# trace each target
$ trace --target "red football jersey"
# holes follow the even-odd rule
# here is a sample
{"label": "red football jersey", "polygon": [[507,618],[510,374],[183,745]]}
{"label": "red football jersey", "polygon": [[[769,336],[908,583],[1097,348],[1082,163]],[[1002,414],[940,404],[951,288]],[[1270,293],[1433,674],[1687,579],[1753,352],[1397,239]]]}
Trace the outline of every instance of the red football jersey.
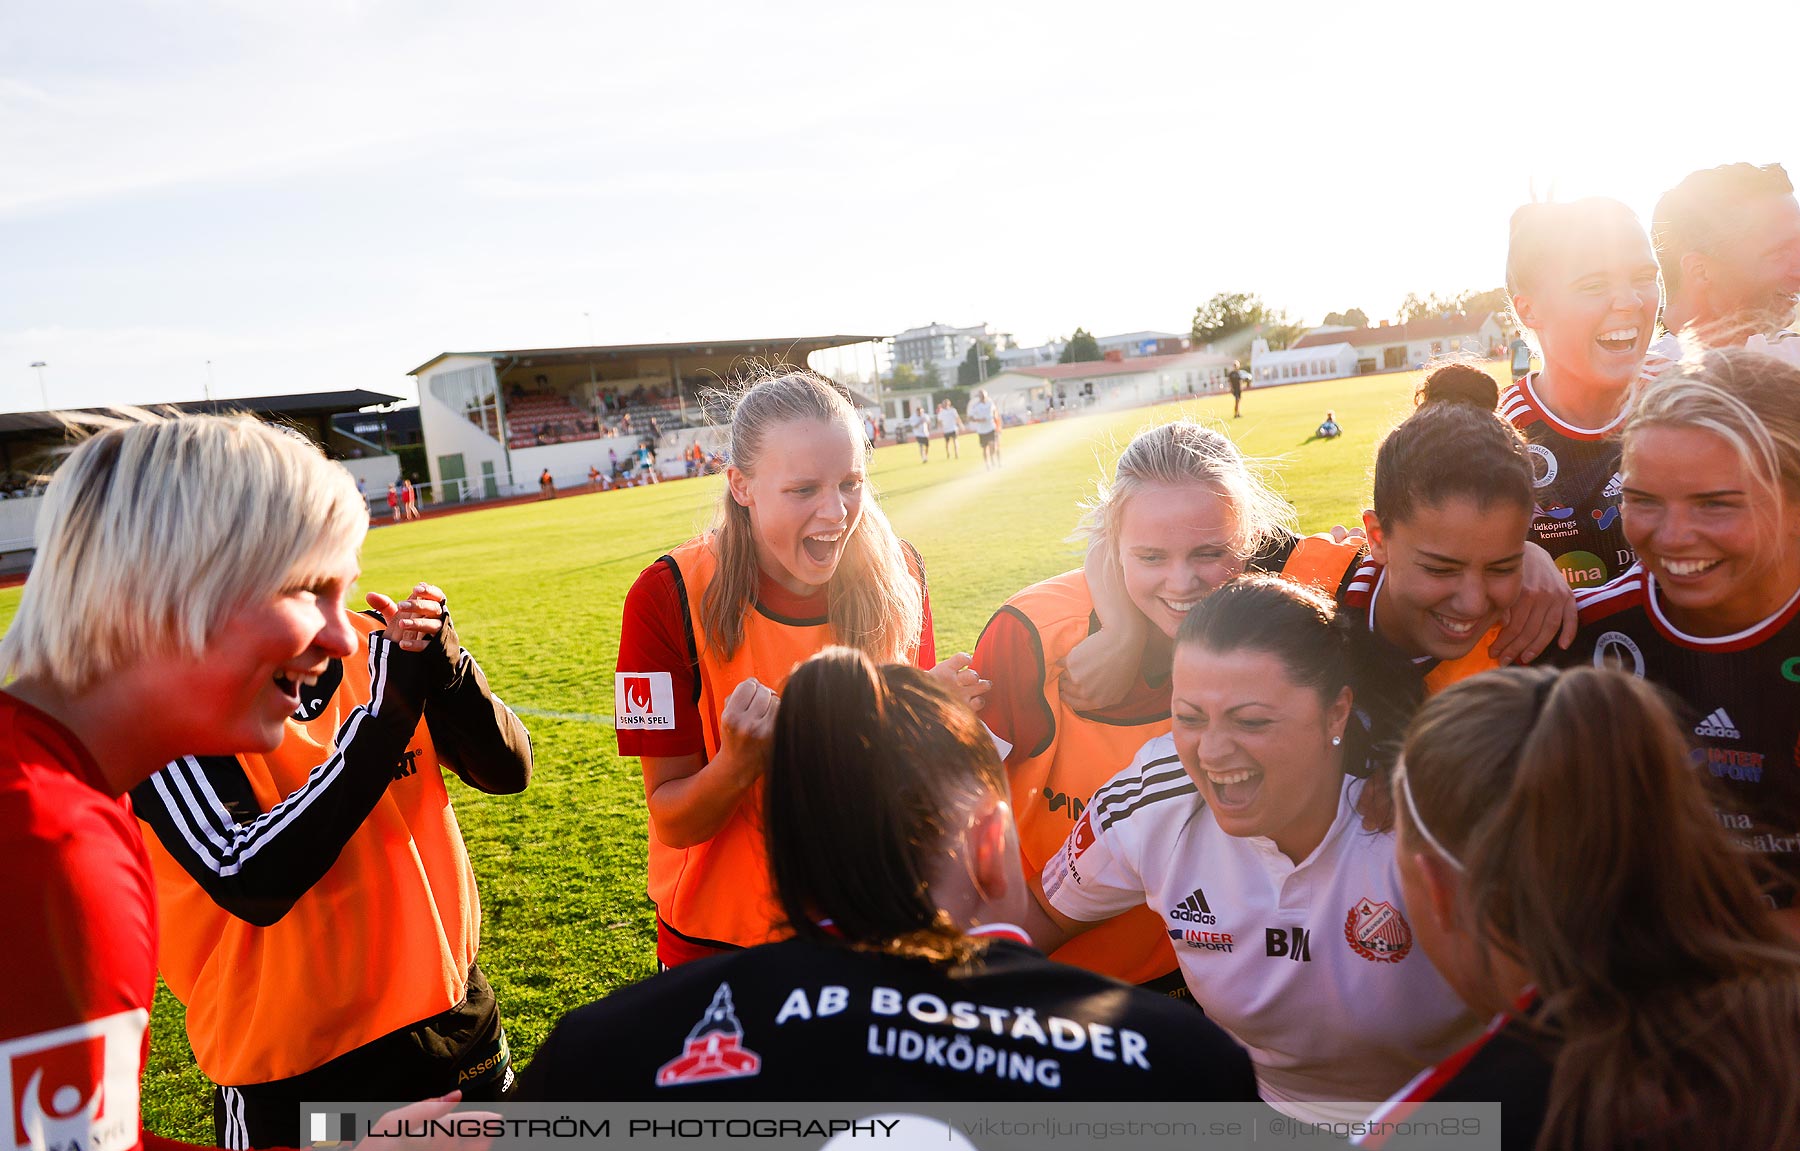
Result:
{"label": "red football jersey", "polygon": [[6,862],[9,882],[0,886],[0,920],[12,929],[0,956],[0,982],[7,1003],[0,1015],[0,1151],[77,1147],[87,1151],[130,1151],[144,1143],[171,1145],[141,1132],[139,1082],[149,1046],[148,1020],[155,989],[156,924],[153,880],[138,828],[126,798],[107,795],[99,770],[73,733],[50,716],[0,691],[0,859]]}

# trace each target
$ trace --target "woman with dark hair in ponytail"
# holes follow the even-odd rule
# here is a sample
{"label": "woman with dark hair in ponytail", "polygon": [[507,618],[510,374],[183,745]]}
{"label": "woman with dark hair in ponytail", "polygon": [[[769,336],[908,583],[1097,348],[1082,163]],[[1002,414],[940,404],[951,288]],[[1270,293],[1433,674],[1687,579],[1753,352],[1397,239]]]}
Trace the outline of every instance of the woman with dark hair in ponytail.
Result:
{"label": "woman with dark hair in ponytail", "polygon": [[1460,684],[1425,704],[1408,734],[1393,786],[1401,871],[1418,943],[1471,1008],[1495,1017],[1485,1036],[1409,1084],[1374,1120],[1403,1124],[1417,1102],[1500,1101],[1506,1148],[1771,1148],[1800,1146],[1800,959],[1763,901],[1742,854],[1730,844],[1691,765],[1687,736],[1654,686],[1612,671],[1584,667],[1564,674],[1517,668]]}
{"label": "woman with dark hair in ponytail", "polygon": [[1326,596],[1274,575],[1233,579],[1189,612],[1175,638],[1172,673],[1173,731],[1144,745],[1132,763],[1097,791],[1059,854],[1045,868],[1029,931],[1048,946],[1142,905],[1162,918],[1192,993],[1211,1017],[1251,1050],[1263,1099],[1289,1114],[1319,1123],[1358,1120],[1420,1070],[1468,1041],[1477,1023],[1414,947],[1396,868],[1384,772],[1366,781],[1367,761],[1354,708],[1352,637]]}
{"label": "woman with dark hair in ponytail", "polygon": [[[1453,363],[1435,370],[1421,385],[1417,409],[1383,439],[1375,464],[1372,506],[1362,516],[1370,553],[1341,602],[1355,639],[1357,709],[1375,756],[1390,763],[1409,719],[1426,696],[1461,679],[1501,664],[1490,653],[1503,620],[1520,608],[1528,560],[1546,558],[1526,541],[1533,507],[1531,463],[1525,441],[1493,410],[1499,386],[1485,371]],[[1566,635],[1574,635],[1574,596],[1558,576],[1531,609],[1559,620]]]}
{"label": "woman with dark hair in ponytail", "polygon": [[838,646],[804,663],[789,677],[776,726],[763,815],[775,891],[795,938],[688,963],[577,1011],[560,1022],[520,1081],[520,1098],[538,1100],[815,1099],[1253,1100],[1256,1083],[1244,1052],[1202,1015],[1167,998],[1043,958],[1018,927],[1031,900],[1023,882],[1005,774],[989,736],[964,702],[939,680],[911,666],[878,666],[859,651]]}

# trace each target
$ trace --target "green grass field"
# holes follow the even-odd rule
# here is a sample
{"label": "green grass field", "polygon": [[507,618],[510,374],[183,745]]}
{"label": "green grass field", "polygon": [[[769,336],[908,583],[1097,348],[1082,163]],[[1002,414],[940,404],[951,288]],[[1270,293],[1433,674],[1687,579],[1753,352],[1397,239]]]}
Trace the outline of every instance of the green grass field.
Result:
{"label": "green grass field", "polygon": [[[463,642],[480,659],[495,689],[526,718],[534,737],[537,775],[524,795],[495,798],[455,785],[452,792],[480,885],[484,913],[481,961],[499,995],[515,1058],[523,1065],[561,1012],[653,972],[653,911],[644,893],[645,815],[636,761],[619,759],[608,715],[623,596],[641,568],[706,525],[723,481],[715,477],[469,513],[373,530],[364,548],[362,589],[399,594],[422,578],[446,588]],[[885,511],[926,560],[940,653],[970,649],[991,612],[1020,587],[1079,564],[1079,551],[1067,541],[1081,501],[1137,428],[1181,415],[1217,424],[1250,454],[1270,461],[1306,532],[1359,521],[1377,440],[1407,411],[1418,374],[1406,373],[1251,391],[1241,419],[1230,419],[1230,396],[1010,429],[1003,435],[1004,469],[986,472],[974,435],[963,436],[961,460],[946,462],[938,439],[925,466],[911,444],[878,449],[871,474]],[[145,1077],[145,1121],[161,1135],[211,1142],[210,1095],[185,1043],[181,1006],[163,990],[156,1005],[151,1066]],[[1310,439],[1327,408],[1334,409],[1345,434],[1334,442]],[[0,628],[10,621],[21,592],[0,589]]]}

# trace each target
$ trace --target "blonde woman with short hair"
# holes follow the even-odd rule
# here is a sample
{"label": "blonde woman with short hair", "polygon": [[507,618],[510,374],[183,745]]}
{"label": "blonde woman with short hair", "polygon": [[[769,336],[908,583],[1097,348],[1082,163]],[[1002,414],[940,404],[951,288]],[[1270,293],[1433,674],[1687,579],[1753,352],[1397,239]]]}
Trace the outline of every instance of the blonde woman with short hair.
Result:
{"label": "blonde woman with short hair", "polygon": [[[198,416],[119,423],[92,436],[69,456],[50,484],[36,533],[37,557],[0,655],[0,857],[8,861],[9,881],[0,892],[0,914],[16,931],[0,965],[9,1005],[0,1016],[0,1045],[18,1054],[77,1041],[96,1042],[104,1057],[67,1067],[15,1105],[37,1138],[53,1145],[88,1145],[121,1120],[134,1125],[156,976],[157,927],[150,864],[125,792],[183,754],[231,754],[274,749],[308,679],[356,646],[345,608],[368,518],[352,477],[301,437],[243,418]],[[378,635],[387,673],[402,680],[417,674],[408,659]],[[68,1090],[79,1100],[104,1100],[105,1114],[66,1102]]]}
{"label": "blonde woman with short hair", "polygon": [[973,700],[986,688],[963,653],[937,663],[923,564],[915,551],[896,536],[868,490],[866,447],[855,411],[839,387],[806,370],[767,372],[738,397],[729,428],[729,464],[714,527],[648,566],[626,597],[617,667],[615,712],[620,753],[641,758],[649,816],[649,892],[657,907],[658,960],[666,968],[722,950],[765,942],[784,933],[771,891],[762,833],[755,820],[781,688],[793,666],[833,643],[855,647],[875,660],[931,667]]}

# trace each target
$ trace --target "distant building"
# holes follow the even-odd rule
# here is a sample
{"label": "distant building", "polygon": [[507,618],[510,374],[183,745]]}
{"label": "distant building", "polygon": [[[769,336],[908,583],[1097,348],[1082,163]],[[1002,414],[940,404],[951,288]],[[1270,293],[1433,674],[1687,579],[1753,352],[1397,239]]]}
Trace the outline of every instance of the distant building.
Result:
{"label": "distant building", "polygon": [[1250,363],[1254,386],[1339,378],[1358,374],[1359,354],[1353,344],[1343,341],[1272,351],[1268,348],[1267,341],[1259,338],[1252,343]]}
{"label": "distant building", "polygon": [[385,451],[394,447],[419,445],[424,443],[421,417],[417,404],[385,411],[379,410],[337,414],[332,421],[334,431]]}
{"label": "distant building", "polygon": [[[1331,361],[1328,369],[1337,374],[1349,374],[1336,366],[1343,356],[1342,345],[1354,351],[1353,371],[1359,374],[1415,368],[1443,358],[1455,356],[1486,358],[1499,354],[1504,344],[1503,329],[1496,314],[1447,313],[1396,324],[1385,321],[1375,327],[1318,329],[1298,339],[1286,351],[1252,354],[1252,371],[1256,385],[1332,377],[1303,372],[1300,367]],[[1295,354],[1313,351],[1312,357]]]}
{"label": "distant building", "polygon": [[[118,416],[107,408],[0,414],[0,573],[26,570],[34,551],[36,523],[43,504],[41,497],[54,469],[64,457],[68,446],[83,430],[105,427]],[[355,389],[323,392],[162,403],[139,402],[139,406],[163,413],[246,414],[305,435],[356,478],[366,497],[372,497],[400,476],[399,460],[382,445],[345,431],[338,423],[366,407],[399,403],[400,396]]]}
{"label": "distant building", "polygon": [[693,440],[709,436],[721,413],[707,406],[762,363],[806,363],[813,353],[868,343],[880,338],[856,334],[695,342],[478,351],[442,353],[409,372],[418,380],[422,429],[432,482],[444,500],[495,498],[534,491],[542,470],[564,484],[584,478],[589,468],[627,459],[641,444],[651,440],[666,474],[681,474],[679,452]]}
{"label": "distant building", "polygon": [[1225,390],[1225,375],[1234,361],[1228,356],[1202,352],[1188,352],[1175,355],[1127,358],[1116,353],[1100,361],[1006,369],[988,380],[986,387],[1003,411],[1030,410],[1034,415],[1043,416],[1053,408],[1068,409],[1092,406],[1121,407]]}
{"label": "distant building", "polygon": [[1153,331],[1140,331],[1096,338],[1096,342],[1102,353],[1117,352],[1126,358],[1173,355],[1191,350],[1191,338],[1187,334]]}
{"label": "distant building", "polygon": [[1044,344],[1025,348],[1001,348],[995,353],[1003,369],[1045,366],[1057,364],[1068,343],[1065,339],[1056,339]]}
{"label": "distant building", "polygon": [[997,338],[986,323],[968,327],[955,327],[935,322],[926,326],[907,330],[892,336],[892,355],[895,366],[906,364],[922,374],[935,367],[941,387],[951,387],[957,384],[957,370],[967,357],[970,348],[979,342],[998,347],[1005,339],[1005,333]]}

